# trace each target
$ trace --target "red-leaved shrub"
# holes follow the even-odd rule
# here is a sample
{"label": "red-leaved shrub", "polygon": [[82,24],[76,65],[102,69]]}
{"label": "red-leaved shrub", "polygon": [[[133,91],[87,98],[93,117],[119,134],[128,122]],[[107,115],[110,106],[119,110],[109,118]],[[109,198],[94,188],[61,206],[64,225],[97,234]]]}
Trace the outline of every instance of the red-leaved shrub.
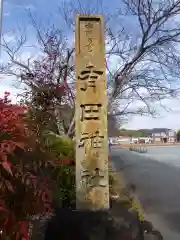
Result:
{"label": "red-leaved shrub", "polygon": [[[9,93],[5,92],[4,98],[0,100],[0,230],[2,239],[21,239],[28,240],[28,232],[30,216],[44,212],[51,214],[51,192],[49,186],[49,181],[42,176],[41,171],[41,167],[45,166],[45,154],[36,140],[36,134],[30,131],[24,123],[23,116],[25,108],[13,105],[9,99]],[[39,155],[37,156],[37,151]]]}

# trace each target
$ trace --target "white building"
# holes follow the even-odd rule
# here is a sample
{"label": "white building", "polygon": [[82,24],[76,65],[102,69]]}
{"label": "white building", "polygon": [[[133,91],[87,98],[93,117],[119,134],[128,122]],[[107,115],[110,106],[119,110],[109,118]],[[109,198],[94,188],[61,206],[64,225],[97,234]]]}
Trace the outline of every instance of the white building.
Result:
{"label": "white building", "polygon": [[158,129],[153,129],[152,134],[153,143],[175,143],[176,141],[176,131],[170,129],[162,128],[156,128]]}

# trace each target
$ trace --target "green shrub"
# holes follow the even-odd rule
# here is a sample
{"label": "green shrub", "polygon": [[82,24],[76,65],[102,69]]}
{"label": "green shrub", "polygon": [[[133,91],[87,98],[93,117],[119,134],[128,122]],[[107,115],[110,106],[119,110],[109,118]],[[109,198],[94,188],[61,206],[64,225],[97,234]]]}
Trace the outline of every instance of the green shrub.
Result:
{"label": "green shrub", "polygon": [[[70,204],[71,202],[75,200],[75,149],[73,140],[62,138],[60,136],[53,134],[46,134],[44,141],[45,141],[45,145],[47,150],[51,152],[53,157],[55,161],[60,161],[52,171],[50,171],[50,177],[53,181],[54,182],[53,187],[53,200],[56,206],[60,207],[64,207],[66,205]],[[73,162],[69,165],[63,164],[63,160],[65,163],[65,160],[70,160]],[[62,160],[62,165],[61,163]]]}

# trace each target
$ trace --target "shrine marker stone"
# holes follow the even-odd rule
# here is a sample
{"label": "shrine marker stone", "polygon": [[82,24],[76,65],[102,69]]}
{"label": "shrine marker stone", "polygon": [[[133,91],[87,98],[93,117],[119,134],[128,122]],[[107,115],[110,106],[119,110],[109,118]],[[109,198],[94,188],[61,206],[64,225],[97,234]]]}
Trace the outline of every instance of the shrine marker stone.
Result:
{"label": "shrine marker stone", "polygon": [[102,15],[77,15],[76,24],[76,209],[83,209],[97,210],[102,209],[109,209],[109,188],[108,165],[108,146],[107,123],[107,99],[106,76],[105,51],[104,28],[104,21]]}

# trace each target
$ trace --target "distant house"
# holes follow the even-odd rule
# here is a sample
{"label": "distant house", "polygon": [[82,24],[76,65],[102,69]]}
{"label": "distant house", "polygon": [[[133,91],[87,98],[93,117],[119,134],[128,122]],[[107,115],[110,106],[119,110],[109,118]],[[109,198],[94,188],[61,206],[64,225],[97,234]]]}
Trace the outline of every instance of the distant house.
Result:
{"label": "distant house", "polygon": [[140,143],[139,142],[139,138],[136,138],[132,137],[131,139],[131,143],[134,144]]}
{"label": "distant house", "polygon": [[151,130],[152,135],[153,143],[175,143],[176,141],[176,131],[172,130],[173,129],[161,128],[155,128]]}
{"label": "distant house", "polygon": [[117,137],[110,137],[108,138],[109,142],[110,143],[114,145],[119,144],[119,138]]}
{"label": "distant house", "polygon": [[143,143],[148,144],[152,143],[153,139],[150,137],[141,137],[138,139],[138,143]]}
{"label": "distant house", "polygon": [[118,140],[119,144],[128,144],[132,143],[132,137],[126,136],[119,136]]}

